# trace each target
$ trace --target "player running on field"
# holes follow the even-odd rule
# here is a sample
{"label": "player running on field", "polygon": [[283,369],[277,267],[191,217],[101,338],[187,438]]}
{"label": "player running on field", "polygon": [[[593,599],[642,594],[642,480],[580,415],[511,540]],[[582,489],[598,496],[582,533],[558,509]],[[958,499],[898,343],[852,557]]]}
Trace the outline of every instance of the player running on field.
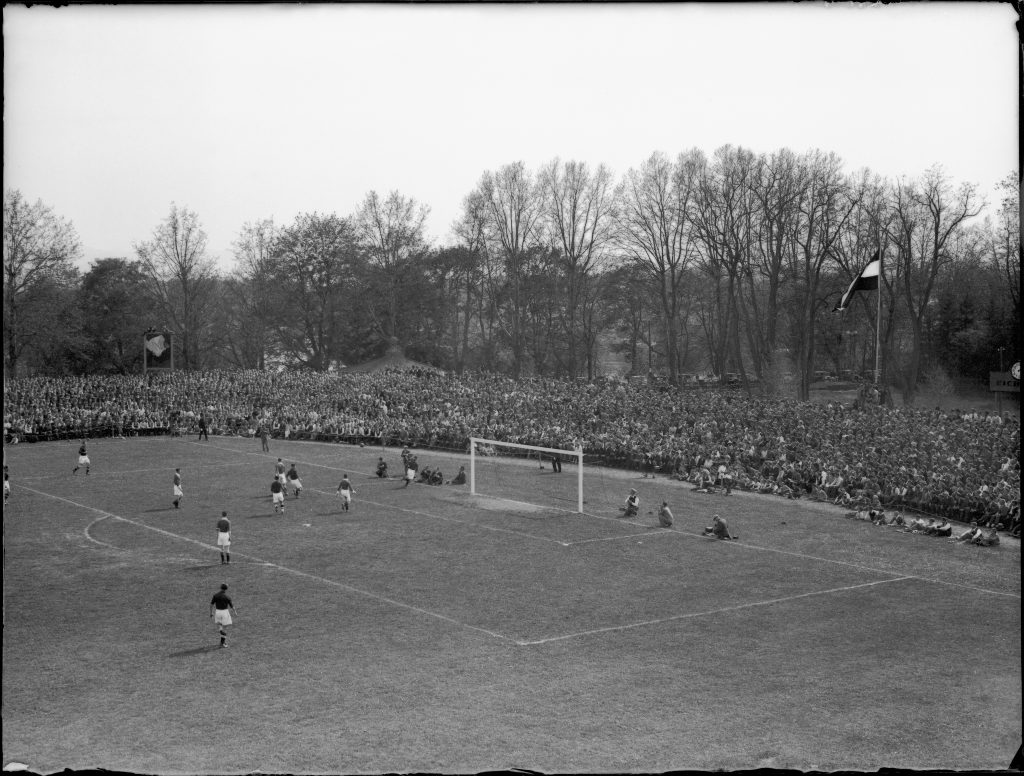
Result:
{"label": "player running on field", "polygon": [[275,477],[280,481],[282,485],[286,484],[285,466],[283,463],[281,458],[278,458],[275,467]]}
{"label": "player running on field", "polygon": [[221,584],[220,589],[212,598],[210,604],[210,616],[213,617],[220,636],[220,648],[227,648],[226,640],[227,636],[226,627],[232,625],[232,614],[237,614],[231,599],[227,593],[228,584]]}
{"label": "player running on field", "polygon": [[406,466],[405,473],[405,482],[403,487],[407,487],[410,483],[415,481],[419,467],[417,460],[415,455],[410,455],[405,465]]}
{"label": "player running on field", "polygon": [[183,497],[182,480],[180,472],[180,468],[176,468],[173,478],[173,493],[174,499],[173,503],[175,508],[179,508],[180,502]]}
{"label": "player running on field", "polygon": [[220,551],[221,560],[221,564],[230,564],[230,523],[226,511],[222,511],[222,515],[217,522],[217,528],[218,532],[217,541],[217,545]]}
{"label": "player running on field", "polygon": [[376,468],[376,474],[378,478],[388,479],[388,466],[383,457],[379,457],[378,462]]}
{"label": "player running on field", "polygon": [[287,473],[287,479],[294,489],[294,498],[298,498],[303,487],[296,468],[296,464],[292,463]]}
{"label": "player running on field", "polygon": [[285,499],[284,487],[279,479],[275,477],[270,487],[272,495],[272,501],[274,505],[275,513],[283,514],[285,510],[284,498]]}
{"label": "player running on field", "polygon": [[77,474],[77,471],[84,465],[87,476],[90,472],[91,463],[87,451],[85,443],[83,441],[79,449],[78,465],[74,467],[73,474]]}
{"label": "player running on field", "polygon": [[344,474],[336,492],[342,497],[343,510],[348,511],[352,500],[352,496],[356,493],[346,473]]}

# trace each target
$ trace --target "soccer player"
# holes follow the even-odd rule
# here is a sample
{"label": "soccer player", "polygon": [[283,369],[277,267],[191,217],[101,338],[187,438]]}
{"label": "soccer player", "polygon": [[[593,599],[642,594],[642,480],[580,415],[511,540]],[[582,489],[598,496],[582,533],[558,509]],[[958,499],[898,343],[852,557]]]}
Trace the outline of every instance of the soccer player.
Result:
{"label": "soccer player", "polygon": [[286,484],[285,466],[283,463],[281,458],[278,458],[275,467],[275,477],[280,481],[282,485]]}
{"label": "soccer player", "polygon": [[415,455],[410,454],[406,464],[405,483],[403,487],[408,487],[408,485],[416,479],[417,473],[419,466]]}
{"label": "soccer player", "polygon": [[388,478],[388,468],[387,464],[384,460],[383,457],[379,457],[378,462],[376,468],[376,474],[378,478],[382,478],[384,479]]}
{"label": "soccer player", "polygon": [[284,498],[285,499],[284,487],[279,479],[275,476],[270,487],[275,513],[283,514],[285,510]]}
{"label": "soccer player", "polygon": [[355,492],[349,479],[348,478],[347,474],[344,474],[336,492],[341,495],[344,510],[348,511],[352,500],[352,496]]}
{"label": "soccer player", "polygon": [[83,441],[79,449],[78,465],[73,470],[73,474],[76,475],[78,470],[84,465],[87,476],[90,472],[91,463],[87,451],[85,442]]}
{"label": "soccer player", "polygon": [[668,505],[667,501],[663,501],[658,513],[659,524],[663,527],[667,528],[673,526],[673,515]]}
{"label": "soccer player", "polygon": [[233,603],[227,592],[228,584],[220,584],[220,589],[212,598],[210,604],[210,615],[214,620],[220,636],[220,648],[227,648],[227,633],[225,628],[232,625],[232,615],[237,613],[233,607]]}
{"label": "soccer player", "polygon": [[634,517],[638,514],[640,502],[636,489],[631,489],[630,492],[625,501],[625,505],[621,509],[624,513],[624,517]]}
{"label": "soccer player", "polygon": [[180,502],[183,497],[182,480],[180,473],[180,468],[176,468],[173,478],[173,491],[174,499],[173,503],[175,508],[179,508]]}
{"label": "soccer player", "polygon": [[11,489],[9,481],[9,474],[5,469],[4,474],[3,494],[5,506],[8,501],[10,495]]}
{"label": "soccer player", "polygon": [[222,515],[217,522],[217,528],[218,532],[217,541],[217,545],[220,549],[221,564],[230,564],[230,523],[226,511],[222,511]]}
{"label": "soccer player", "polygon": [[302,484],[296,469],[296,464],[292,463],[287,473],[287,478],[291,484],[294,490],[294,496],[297,500],[302,489]]}
{"label": "soccer player", "polygon": [[712,536],[719,539],[730,539],[737,540],[739,537],[730,533],[726,521],[717,514],[713,516],[713,525],[705,528],[703,532],[704,536]]}

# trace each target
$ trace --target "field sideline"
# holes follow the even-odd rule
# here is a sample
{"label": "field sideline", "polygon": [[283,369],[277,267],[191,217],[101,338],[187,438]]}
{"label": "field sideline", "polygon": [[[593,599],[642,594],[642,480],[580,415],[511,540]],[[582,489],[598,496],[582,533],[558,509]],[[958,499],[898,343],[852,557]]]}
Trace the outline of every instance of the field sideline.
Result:
{"label": "field sideline", "polygon": [[[682,483],[589,467],[585,470],[585,514],[574,513],[576,470],[556,474],[525,461],[480,460],[477,497],[465,487],[411,485],[371,476],[378,454],[398,473],[398,450],[275,440],[266,454],[253,439],[91,440],[92,474],[72,476],[76,441],[6,447],[14,494],[5,510],[3,734],[4,763],[21,762],[38,772],[90,768],[166,773],[321,772],[465,772],[517,768],[549,772],[654,772],[683,769],[1003,769],[1021,744],[1020,543],[991,548],[968,547],[843,519],[837,507],[739,492],[728,497],[694,493]],[[270,507],[269,486],[278,456],[297,464],[305,488],[280,517]],[[226,650],[219,650],[207,603],[221,582],[227,582],[239,613]],[[214,525],[223,508],[232,520],[232,564],[219,564]],[[699,535],[714,512],[727,517],[741,541],[719,542]],[[421,462],[453,474],[467,456],[417,450]],[[616,511],[630,486],[642,494],[640,518],[626,521]],[[357,488],[352,512],[343,512],[334,492],[343,471]],[[658,529],[652,512],[665,498],[677,517],[673,530]],[[171,506],[171,473],[181,466],[186,496],[180,510]]]}

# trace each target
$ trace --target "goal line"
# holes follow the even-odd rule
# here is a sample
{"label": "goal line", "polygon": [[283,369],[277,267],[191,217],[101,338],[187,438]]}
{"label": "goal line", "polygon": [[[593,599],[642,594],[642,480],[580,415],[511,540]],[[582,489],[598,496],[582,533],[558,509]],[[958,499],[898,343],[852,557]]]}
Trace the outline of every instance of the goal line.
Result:
{"label": "goal line", "polygon": [[470,493],[478,496],[476,488],[476,465],[477,457],[482,456],[479,447],[496,448],[512,448],[540,454],[546,453],[554,456],[575,459],[577,467],[577,512],[583,513],[583,450],[581,446],[571,450],[567,449],[552,448],[480,438],[470,437],[470,470],[469,475]]}

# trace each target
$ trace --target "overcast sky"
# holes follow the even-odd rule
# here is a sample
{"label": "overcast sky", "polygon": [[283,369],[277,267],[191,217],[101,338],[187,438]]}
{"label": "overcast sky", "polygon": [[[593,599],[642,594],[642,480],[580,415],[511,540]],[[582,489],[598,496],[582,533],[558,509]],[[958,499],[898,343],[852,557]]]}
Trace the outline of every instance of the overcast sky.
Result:
{"label": "overcast sky", "polygon": [[1018,168],[1018,47],[1013,6],[1002,3],[959,3],[809,4],[350,5],[4,7],[4,186],[43,201],[74,224],[86,249],[82,266],[101,256],[133,256],[132,243],[148,239],[173,202],[197,212],[222,267],[231,266],[231,244],[245,222],[271,217],[284,226],[302,212],[352,214],[369,191],[397,191],[431,207],[427,231],[435,242],[446,243],[464,197],[487,171],[521,159],[532,170],[555,157],[607,164],[618,177],[659,149],[672,155],[696,146],[709,154],[727,142],[761,152],[820,148],[841,155],[849,172],[865,167],[888,177],[915,176],[939,162],[956,182],[971,181],[992,197],[996,182]]}

